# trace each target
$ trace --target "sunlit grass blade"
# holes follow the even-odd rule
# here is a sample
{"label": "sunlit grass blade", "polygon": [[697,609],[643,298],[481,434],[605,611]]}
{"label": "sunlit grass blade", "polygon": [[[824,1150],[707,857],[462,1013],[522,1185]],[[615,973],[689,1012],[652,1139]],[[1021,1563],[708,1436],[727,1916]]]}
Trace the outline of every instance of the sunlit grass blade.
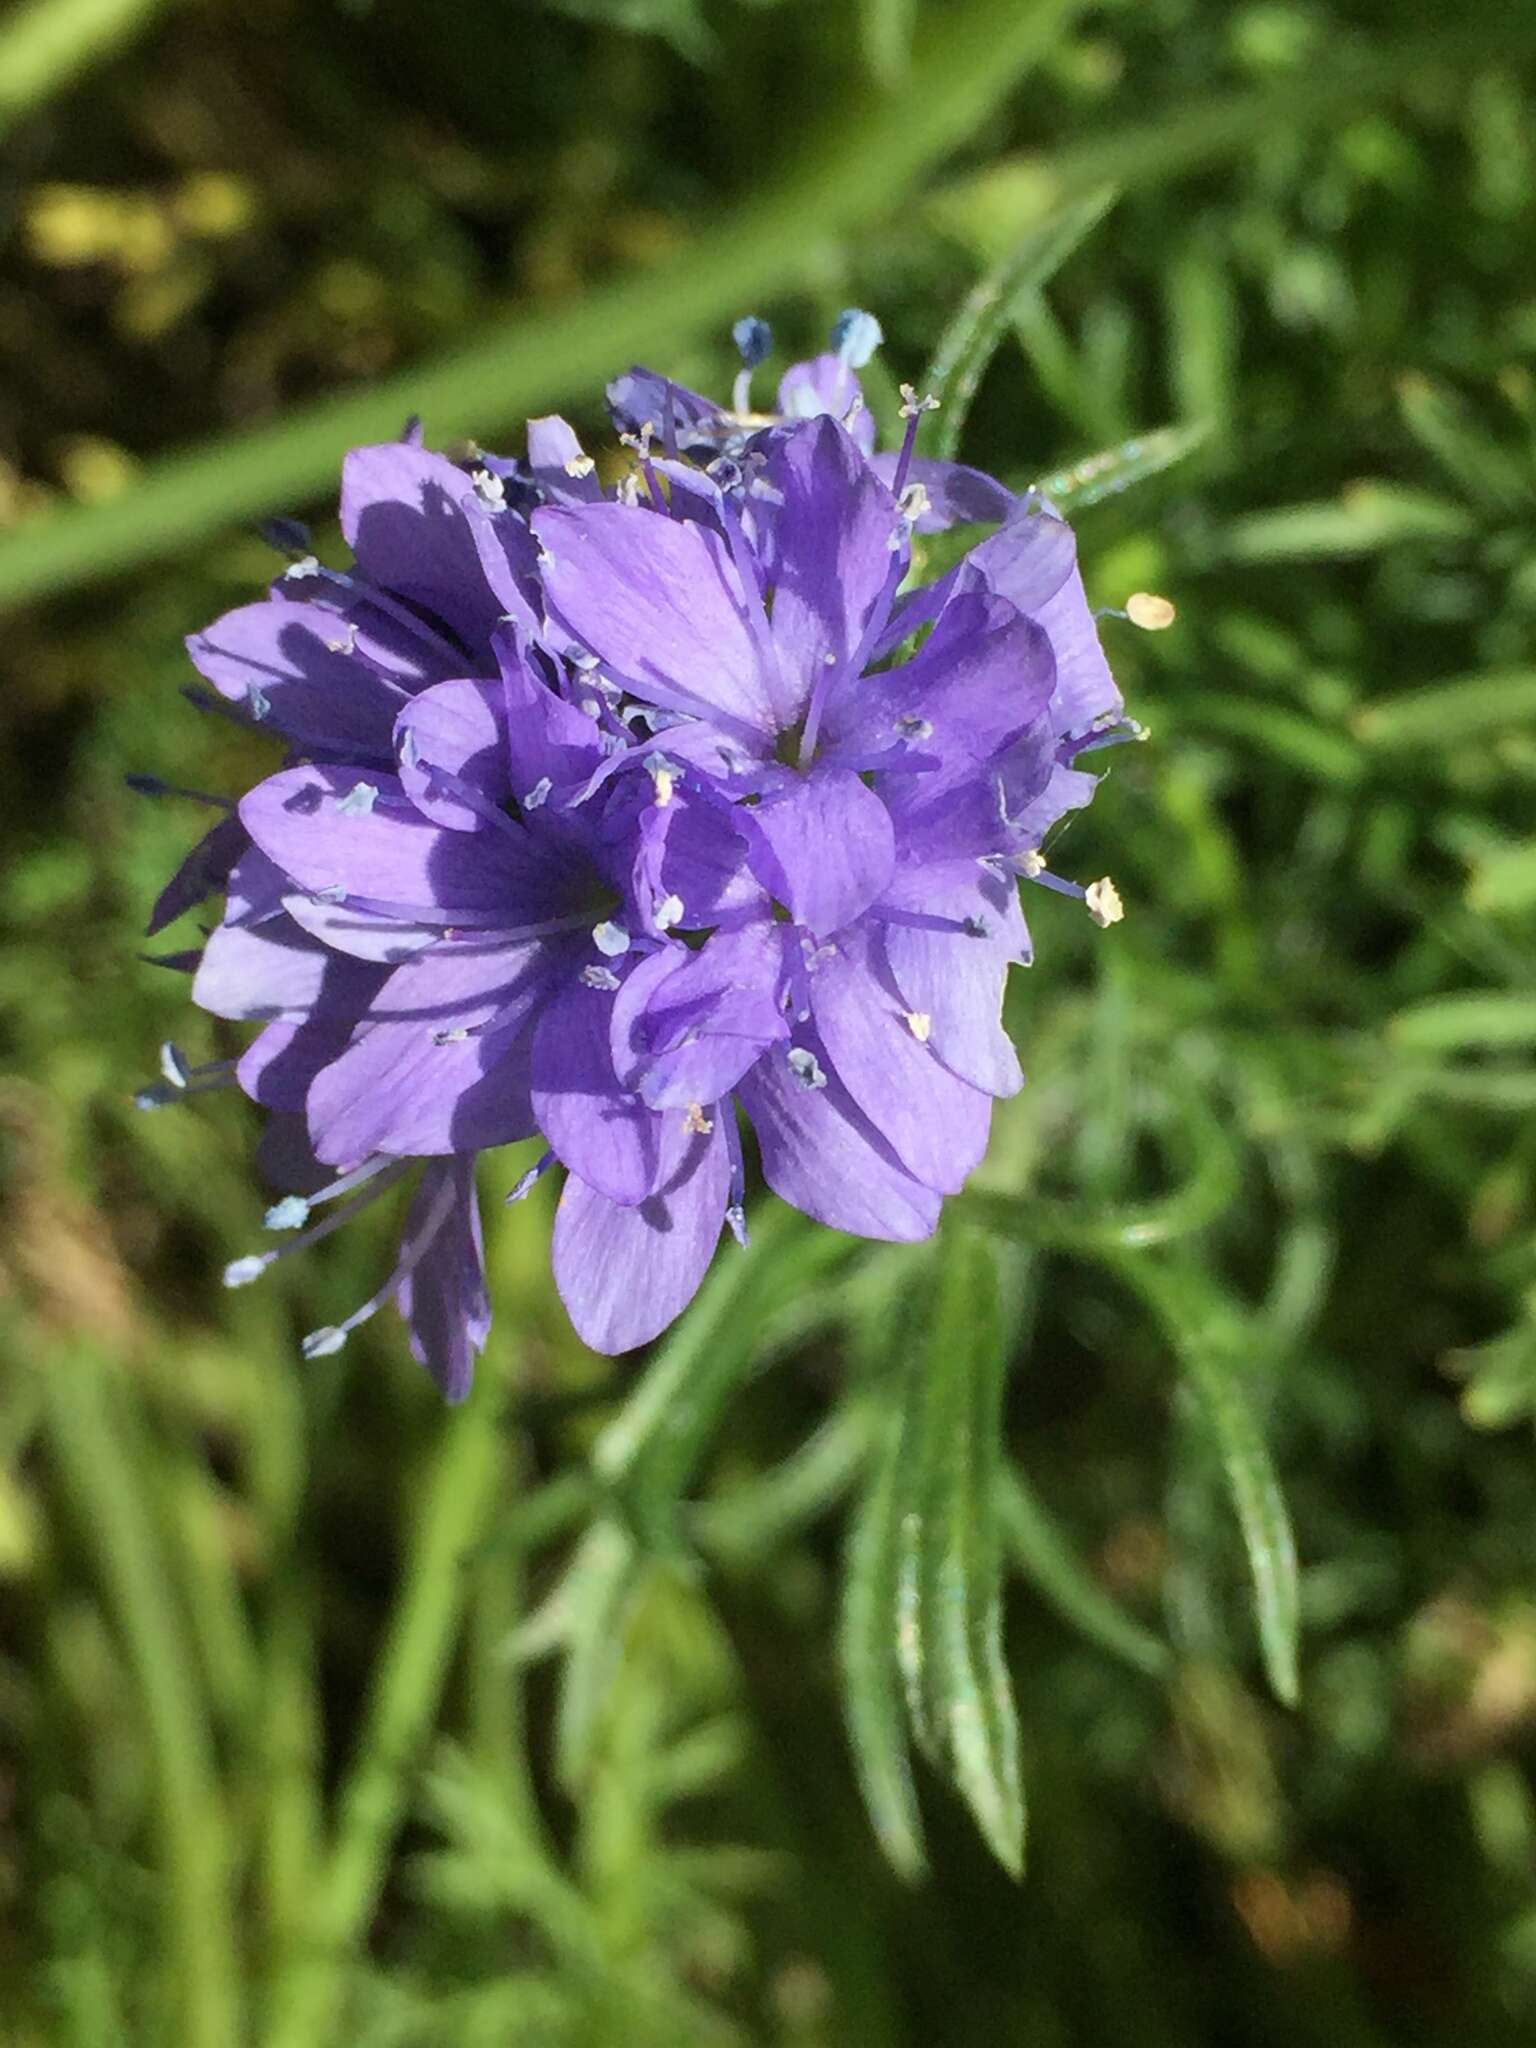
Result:
{"label": "sunlit grass blade", "polygon": [[1016,302],[1022,294],[1041,289],[1110,209],[1116,194],[1106,187],[1065,208],[1041,226],[1030,230],[1006,258],[987,273],[966,297],[942,335],[924,376],[922,390],[941,398],[928,444],[933,456],[953,461],[982,376],[1010,328]]}
{"label": "sunlit grass blade", "polygon": [[1244,515],[1229,523],[1221,546],[1228,560],[1254,564],[1336,559],[1371,554],[1411,541],[1446,541],[1468,538],[1475,530],[1475,520],[1462,504],[1420,489],[1376,479],[1365,479],[1351,485],[1338,500],[1288,505]]}
{"label": "sunlit grass blade", "polygon": [[1476,673],[1380,699],[1361,710],[1354,719],[1355,730],[1371,747],[1386,750],[1427,748],[1440,760],[1447,742],[1459,742],[1513,730],[1536,717],[1536,668]]}
{"label": "sunlit grass blade", "polygon": [[1022,1870],[1025,1822],[1017,1716],[1002,1650],[1002,1544],[998,1500],[1001,1459],[1001,1398],[1007,1363],[995,1253],[979,1231],[951,1224],[942,1245],[932,1317],[923,1351],[911,1364],[896,1481],[896,1518],[899,1537],[898,1650],[916,1732],[968,1805],[994,1855],[1014,1875]]}
{"label": "sunlit grass blade", "polygon": [[865,63],[871,75],[883,85],[891,86],[901,82],[910,67],[917,16],[917,0],[859,0],[860,40]]}
{"label": "sunlit grass blade", "polygon": [[1072,514],[1170,469],[1202,443],[1210,429],[1205,422],[1182,425],[1169,425],[1131,437],[1112,449],[1105,449],[1066,468],[1037,479],[1032,486],[1064,514]]}
{"label": "sunlit grass blade", "polygon": [[4,136],[20,117],[66,86],[86,66],[99,63],[172,4],[172,0],[27,0],[0,25],[0,137]]}
{"label": "sunlit grass blade", "polygon": [[1347,786],[1359,782],[1367,766],[1364,750],[1352,736],[1329,729],[1290,707],[1228,693],[1193,691],[1180,693],[1175,711],[1180,727],[1217,733],[1258,749],[1282,765],[1318,781]]}
{"label": "sunlit grass blade", "polygon": [[999,1500],[1003,1534],[1015,1565],[1037,1592],[1080,1633],[1148,1677],[1164,1677],[1172,1664],[1169,1647],[1150,1630],[1129,1616],[1093,1577],[1015,1465],[1001,1474]]}
{"label": "sunlit grass blade", "polygon": [[93,1554],[107,1609],[126,1646],[128,1663],[142,1696],[142,1710],[156,1777],[155,1811],[162,1846],[166,1953],[173,1985],[176,2036],[191,2048],[235,2048],[241,2037],[240,1990],[232,1908],[228,1815],[220,1794],[206,1699],[199,1694],[187,1630],[172,1595],[139,1428],[118,1386],[89,1350],[55,1358],[42,1376],[48,1441],[68,1499]]}
{"label": "sunlit grass blade", "polygon": [[764,172],[754,182],[759,192],[661,266],[590,293],[569,309],[496,322],[446,355],[295,412],[273,426],[203,444],[165,458],[123,497],[38,517],[0,543],[0,604],[129,568],[182,542],[268,511],[291,509],[332,488],[346,447],[397,436],[406,417],[420,415],[438,444],[469,433],[485,439],[519,418],[601,390],[617,363],[656,351],[668,356],[809,273],[824,243],[892,210],[913,178],[963,140],[1047,49],[1084,0],[968,0],[924,43],[905,88],[842,107],[775,179]]}
{"label": "sunlit grass blade", "polygon": [[1507,991],[1467,992],[1428,998],[1396,1013],[1387,1024],[1388,1035],[1398,1045],[1411,1052],[1454,1052],[1536,1045],[1536,997]]}
{"label": "sunlit grass blade", "polygon": [[1294,1705],[1299,1693],[1298,1660],[1299,1611],[1296,1552],[1288,1511],[1254,1405],[1252,1366],[1263,1337],[1209,1273],[1187,1260],[1175,1264],[1168,1255],[1158,1259],[1117,1261],[1117,1270],[1148,1305],[1160,1323],[1218,1454],[1248,1554],[1260,1644],[1268,1680],[1278,1699]]}

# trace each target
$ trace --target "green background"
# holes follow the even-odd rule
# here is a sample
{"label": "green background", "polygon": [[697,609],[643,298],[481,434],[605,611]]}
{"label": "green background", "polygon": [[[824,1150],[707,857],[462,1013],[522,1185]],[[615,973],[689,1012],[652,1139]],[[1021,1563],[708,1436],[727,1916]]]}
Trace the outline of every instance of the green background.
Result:
{"label": "green background", "polygon": [[[1536,352],[1534,28],[1515,6],[1138,0],[1089,9],[1063,0],[32,0],[0,21],[0,833],[0,2038],[19,2047],[612,2048],[1508,2044],[1536,2027],[1536,1211]],[[1104,933],[1065,899],[1030,892],[1038,959],[1009,997],[1029,1081],[933,1247],[868,1247],[810,1227],[756,1192],[752,1251],[724,1250],[698,1304],[649,1357],[596,1361],[570,1335],[546,1274],[550,1187],[503,1211],[522,1150],[484,1168],[496,1324],[474,1399],[444,1412],[387,1313],[335,1357],[303,1365],[297,1339],[372,1291],[389,1253],[380,1213],[232,1296],[219,1272],[261,1237],[254,1118],[232,1094],[141,1115],[130,1102],[171,1034],[198,1060],[235,1046],[140,949],[148,904],[207,814],[127,794],[129,770],[230,790],[266,771],[259,743],[181,703],[182,639],[272,573],[259,516],[305,514],[330,558],[340,454],[419,411],[435,444],[516,448],[521,417],[558,406],[601,446],[603,378],[636,357],[723,393],[737,314],[769,315],[784,359],[814,350],[844,305],[874,308],[888,336],[867,383],[888,426],[898,383],[959,363],[932,431],[1017,486],[1044,479],[1075,519],[1092,600],[1168,594],[1172,629],[1103,628],[1132,712],[1148,727],[1053,854],[1066,873],[1115,875],[1128,915]]]}

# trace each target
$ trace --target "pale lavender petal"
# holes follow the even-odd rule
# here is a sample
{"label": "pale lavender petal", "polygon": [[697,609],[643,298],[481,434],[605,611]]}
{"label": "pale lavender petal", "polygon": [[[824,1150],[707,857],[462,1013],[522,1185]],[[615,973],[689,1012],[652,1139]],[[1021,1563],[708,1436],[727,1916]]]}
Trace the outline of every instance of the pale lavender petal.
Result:
{"label": "pale lavender petal", "polygon": [[502,727],[506,740],[512,796],[521,804],[542,786],[562,794],[587,781],[605,757],[601,731],[593,717],[557,694],[535,671],[531,659],[506,636],[499,636],[496,643],[501,672]]}
{"label": "pale lavender petal", "polygon": [[267,1020],[283,1015],[300,1015],[319,1005],[355,1012],[364,1008],[382,980],[378,970],[330,950],[284,916],[253,927],[223,924],[209,935],[192,987],[193,1001],[210,1014],[228,1019]]}
{"label": "pale lavender petal", "polygon": [[620,1084],[615,1071],[610,1041],[612,993],[589,986],[574,974],[543,1010],[535,1029],[532,1053],[532,1100],[540,1129],[561,1162],[613,1202],[628,1205],[641,1201],[657,1187],[663,1119]]}
{"label": "pale lavender petal", "polygon": [[843,424],[866,456],[873,450],[876,432],[874,419],[863,404],[862,388],[854,370],[837,354],[827,353],[789,366],[781,379],[777,396],[778,410],[789,420],[804,420],[827,414]]}
{"label": "pale lavender petal", "polygon": [[831,669],[834,685],[862,645],[871,615],[886,589],[893,568],[892,539],[900,520],[894,498],[871,470],[851,436],[831,418],[823,415],[776,437],[763,481],[783,501],[765,550],[764,569],[773,588],[772,629],[782,683],[780,723],[790,726],[803,716],[815,685]]}
{"label": "pale lavender petal", "polygon": [[557,1287],[578,1334],[590,1348],[604,1354],[622,1353],[652,1340],[688,1305],[702,1280],[718,1243],[730,1186],[730,1165],[721,1119],[732,1113],[727,1104],[712,1111],[709,1131],[688,1133],[679,1114],[670,1115],[661,1182],[656,1192],[637,1204],[621,1206],[607,1199],[574,1173],[568,1176],[556,1217],[553,1239],[553,1268]]}
{"label": "pale lavender petal", "polygon": [[593,460],[587,456],[569,423],[556,414],[528,419],[527,426],[528,465],[547,502],[574,504],[599,501],[602,496],[602,485]]}
{"label": "pale lavender petal", "polygon": [[767,923],[731,932],[716,932],[697,953],[677,945],[635,971],[615,998],[611,1030],[616,1068],[622,1080],[655,1109],[683,1108],[724,1098],[765,1049],[789,1036],[780,1000],[783,941],[779,928]]}
{"label": "pale lavender petal", "polygon": [[764,1056],[739,1084],[738,1096],[757,1132],[765,1180],[780,1197],[828,1226],[866,1237],[905,1242],[929,1237],[939,1220],[940,1197],[907,1172],[883,1136],[862,1112],[832,1070],[830,1054],[814,1035],[798,1031],[796,1051],[808,1053],[816,1064],[797,1070],[781,1047]]}
{"label": "pale lavender petal", "polygon": [[805,777],[787,777],[779,790],[756,807],[740,812],[757,875],[795,920],[820,937],[828,937],[856,918],[879,894],[894,870],[895,842],[890,815],[878,796],[851,769],[818,765]]}
{"label": "pale lavender petal", "polygon": [[456,953],[445,945],[398,968],[382,983],[351,1042],[316,1079],[306,1098],[311,1134],[320,1157],[346,1165],[375,1152],[427,1156],[498,1145],[531,1135],[535,1125],[528,1089],[527,1028],[556,976],[569,969],[571,949],[534,943],[498,951]]}
{"label": "pale lavender petal", "polygon": [[396,777],[317,765],[283,771],[258,785],[243,800],[239,813],[256,844],[306,893],[360,898],[364,908],[382,903],[436,916],[440,922],[503,920],[507,929],[551,916],[547,869],[513,830],[471,834],[441,829],[422,818]]}
{"label": "pale lavender petal", "polygon": [[981,580],[1037,622],[1048,635],[1057,670],[1051,712],[1053,727],[1060,734],[1085,732],[1097,721],[1118,716],[1124,705],[1108,667],[1076,564],[1076,540],[1067,524],[1028,504],[968,556],[961,575],[966,582]]}
{"label": "pale lavender petal", "polygon": [[639,436],[648,425],[664,444],[670,427],[683,445],[691,445],[697,430],[704,430],[711,439],[720,421],[721,408],[711,399],[638,364],[609,383],[606,393],[610,414],[618,430]]}
{"label": "pale lavender petal", "polygon": [[[1005,521],[1020,503],[1019,496],[986,473],[966,465],[915,456],[906,471],[907,484],[921,484],[927,496],[927,507],[915,522],[916,531],[924,534],[945,530],[957,524]],[[870,467],[887,485],[893,482],[900,457],[893,451],[873,455]]]}
{"label": "pale lavender petal", "polygon": [[[476,678],[450,680],[437,684],[412,700],[400,714],[393,732],[401,783],[418,810],[430,821],[451,830],[478,831],[486,828],[484,802],[499,808],[512,793],[505,745],[501,685],[498,681]],[[483,802],[478,807],[453,792],[448,777],[466,783]]]}
{"label": "pale lavender petal", "polygon": [[966,862],[949,869],[925,870],[912,878],[912,897],[928,924],[884,923],[883,940],[890,984],[899,992],[906,1016],[919,1018],[934,1056],[962,1080],[995,1096],[1011,1095],[1023,1085],[1017,1055],[1001,1023],[1001,1004],[1009,964],[1028,952],[1015,881]]}
{"label": "pale lavender petal", "polygon": [[303,745],[337,751],[363,761],[388,761],[390,729],[406,693],[402,686],[377,673],[353,648],[355,633],[337,612],[321,604],[273,599],[234,609],[185,643],[196,669],[228,700],[243,703],[254,720]]}
{"label": "pale lavender petal", "polygon": [[533,528],[545,553],[542,575],[550,606],[562,622],[616,676],[647,702],[712,718],[765,738],[777,728],[773,705],[762,675],[741,584],[726,544],[707,530],[641,507],[604,504],[582,509],[549,508],[534,515]]}
{"label": "pale lavender petal", "polygon": [[943,1194],[957,1191],[985,1153],[992,1099],[942,1066],[926,1038],[921,1020],[915,1024],[892,982],[875,932],[861,929],[843,936],[832,956],[820,962],[811,982],[814,1019],[838,1078],[914,1178]]}
{"label": "pale lavender petal", "polygon": [[487,581],[462,503],[474,495],[468,476],[445,457],[402,441],[354,448],[343,462],[340,525],[364,576],[380,586],[413,599],[439,617],[470,646],[484,643],[504,608]]}

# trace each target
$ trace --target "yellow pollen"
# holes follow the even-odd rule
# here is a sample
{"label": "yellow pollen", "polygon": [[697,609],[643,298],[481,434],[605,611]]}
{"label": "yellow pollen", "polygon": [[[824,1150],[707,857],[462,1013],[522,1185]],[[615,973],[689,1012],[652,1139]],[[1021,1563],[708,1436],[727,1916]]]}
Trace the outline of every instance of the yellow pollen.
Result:
{"label": "yellow pollen", "polygon": [[684,1117],[684,1130],[691,1135],[708,1135],[712,1133],[714,1126],[712,1121],[703,1114],[702,1106],[696,1102],[688,1105]]}

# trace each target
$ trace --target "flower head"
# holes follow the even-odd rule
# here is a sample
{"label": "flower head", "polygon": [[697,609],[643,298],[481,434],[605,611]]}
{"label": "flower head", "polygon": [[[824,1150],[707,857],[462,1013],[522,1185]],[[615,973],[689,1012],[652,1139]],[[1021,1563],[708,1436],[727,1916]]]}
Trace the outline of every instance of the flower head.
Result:
{"label": "flower head", "polygon": [[[356,560],[343,572],[301,557],[259,603],[238,609],[189,642],[195,665],[228,703],[287,742],[288,763],[245,795],[168,891],[171,913],[222,885],[226,912],[197,961],[193,998],[215,1014],[262,1024],[233,1074],[273,1115],[267,1162],[288,1193],[268,1222],[301,1234],[230,1269],[237,1285],[419,1169],[397,1266],[363,1308],[307,1340],[318,1356],[388,1298],[408,1317],[416,1350],[452,1397],[464,1392],[488,1326],[472,1168],[479,1152],[540,1133],[550,1162],[566,1169],[554,1236],[554,1276],[578,1330],[598,1350],[644,1343],[687,1305],[726,1226],[745,1236],[741,1118],[754,1129],[765,1179],[783,1198],[834,1227],[896,1241],[923,1237],[984,1152],[993,1100],[1022,1084],[999,1014],[1008,966],[1030,956],[1017,877],[1083,896],[1101,923],[1119,898],[1051,876],[1038,849],[1053,822],[1093,794],[1075,756],[1120,725],[1121,712],[1062,521],[975,471],[915,458],[916,397],[899,450],[878,454],[855,374],[880,339],[870,315],[847,313],[828,353],[785,373],[773,414],[750,411],[750,377],[772,344],[762,321],[737,323],[743,369],[729,409],[637,368],[609,389],[635,467],[609,491],[563,421],[532,422],[527,460],[453,463],[407,440],[352,453],[343,472],[342,527]],[[936,582],[913,583],[914,532],[978,516],[1001,524]]]}

